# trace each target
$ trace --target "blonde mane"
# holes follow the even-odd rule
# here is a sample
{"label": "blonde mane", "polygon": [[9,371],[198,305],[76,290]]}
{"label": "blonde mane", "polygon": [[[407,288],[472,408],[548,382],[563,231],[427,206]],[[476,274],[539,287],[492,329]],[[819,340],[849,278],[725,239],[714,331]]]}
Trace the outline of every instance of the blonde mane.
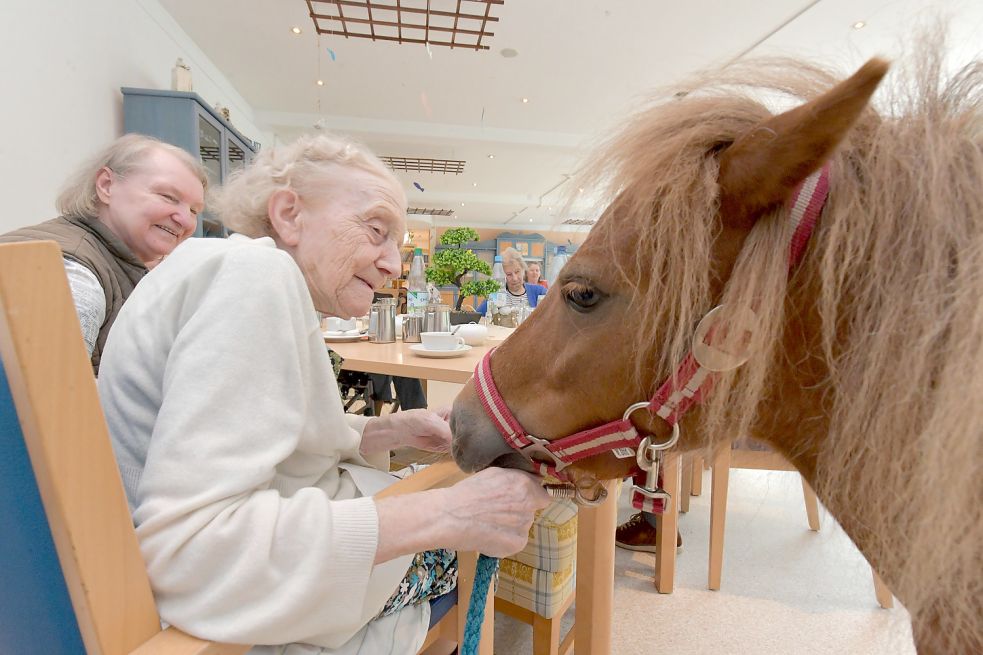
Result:
{"label": "blonde mane", "polygon": [[[914,617],[927,616],[957,644],[974,644],[983,632],[983,555],[983,234],[983,65],[978,61],[946,79],[938,38],[922,49],[907,76],[896,70],[874,98],[884,113],[869,108],[833,157],[830,195],[802,264],[789,279],[784,256],[788,227],[783,209],[761,219],[747,240],[723,297],[730,307],[754,307],[761,322],[753,337],[754,356],[738,371],[721,378],[702,413],[701,447],[747,433],[761,415],[774,411],[767,384],[781,367],[820,365],[829,431],[819,450],[817,490],[834,516],[859,515],[871,537],[866,554],[883,571],[894,571],[889,582]],[[689,350],[694,327],[711,306],[710,253],[718,228],[717,152],[773,113],[760,100],[780,95],[805,103],[844,77],[798,61],[750,61],[690,81],[684,90],[639,114],[610,142],[582,179],[610,181],[611,206],[591,235],[608,247],[613,264],[634,289],[638,326],[636,381],[662,381]],[[807,347],[812,361],[789,361],[787,318],[803,311],[818,315],[822,336]],[[627,256],[626,230],[638,255]]]}

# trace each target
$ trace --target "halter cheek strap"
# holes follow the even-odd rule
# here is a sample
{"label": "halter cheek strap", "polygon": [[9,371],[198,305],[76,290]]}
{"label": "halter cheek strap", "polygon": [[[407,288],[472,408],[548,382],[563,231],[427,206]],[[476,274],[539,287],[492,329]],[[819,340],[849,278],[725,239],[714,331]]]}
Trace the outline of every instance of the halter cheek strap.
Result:
{"label": "halter cheek strap", "polygon": [[[710,311],[697,326],[693,348],[650,400],[632,405],[626,410],[622,418],[550,442],[528,434],[510,411],[495,384],[491,371],[491,350],[479,362],[474,375],[476,391],[484,409],[508,445],[526,457],[541,475],[571,481],[564,469],[575,462],[611,451],[620,458],[635,457],[632,506],[653,513],[661,513],[668,507],[669,495],[662,489],[660,467],[663,452],[674,445],[679,437],[679,422],[685,413],[710,393],[717,373],[733,369],[746,362],[749,352],[733,353],[714,347],[714,336],[722,333],[716,320],[718,307]],[[788,267],[790,272],[800,261],[828,195],[829,169],[828,164],[804,181],[790,201],[789,220],[793,225],[788,250]],[[631,413],[644,407],[667,422],[672,428],[672,437],[664,443],[652,443],[651,437],[642,437],[630,420]],[[753,324],[753,313],[744,309],[746,317],[749,313]]]}

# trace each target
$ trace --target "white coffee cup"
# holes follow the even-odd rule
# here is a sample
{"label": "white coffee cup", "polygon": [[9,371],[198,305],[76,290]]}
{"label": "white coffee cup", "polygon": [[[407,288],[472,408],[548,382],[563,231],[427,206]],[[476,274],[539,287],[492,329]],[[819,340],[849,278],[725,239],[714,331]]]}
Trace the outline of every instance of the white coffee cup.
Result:
{"label": "white coffee cup", "polygon": [[356,319],[343,319],[336,317],[328,317],[324,319],[322,326],[326,331],[341,332],[356,329],[357,325]]}
{"label": "white coffee cup", "polygon": [[448,351],[455,350],[464,345],[465,341],[462,337],[458,337],[449,332],[423,332],[420,334],[422,345],[426,350],[443,351]]}

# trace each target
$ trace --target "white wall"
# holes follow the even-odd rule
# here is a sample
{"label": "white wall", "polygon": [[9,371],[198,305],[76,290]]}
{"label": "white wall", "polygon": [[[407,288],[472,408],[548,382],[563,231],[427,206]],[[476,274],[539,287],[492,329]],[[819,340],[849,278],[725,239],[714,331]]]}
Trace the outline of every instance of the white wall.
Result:
{"label": "white wall", "polygon": [[0,86],[0,125],[5,126],[0,141],[0,187],[5,201],[0,216],[0,233],[55,217],[54,200],[65,178],[86,158],[123,132],[122,86],[169,89],[172,66],[179,55],[191,66],[194,89],[208,103],[218,102],[230,108],[233,125],[247,137],[269,145],[273,138],[254,125],[253,110],[156,0],[3,0],[0,4]]}

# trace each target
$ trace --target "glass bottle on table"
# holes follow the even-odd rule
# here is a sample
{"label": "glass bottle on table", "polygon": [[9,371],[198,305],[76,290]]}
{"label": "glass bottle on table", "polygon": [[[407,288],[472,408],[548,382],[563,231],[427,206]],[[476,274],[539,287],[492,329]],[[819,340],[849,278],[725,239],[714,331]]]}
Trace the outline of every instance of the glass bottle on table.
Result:
{"label": "glass bottle on table", "polygon": [[413,258],[407,280],[407,313],[411,316],[417,316],[422,317],[429,300],[429,294],[424,267],[424,263],[421,248],[415,248]]}
{"label": "glass bottle on table", "polygon": [[488,296],[486,316],[489,324],[497,323],[496,316],[507,304],[507,281],[502,261],[502,255],[495,255],[492,271],[492,279],[498,283],[498,290]]}

